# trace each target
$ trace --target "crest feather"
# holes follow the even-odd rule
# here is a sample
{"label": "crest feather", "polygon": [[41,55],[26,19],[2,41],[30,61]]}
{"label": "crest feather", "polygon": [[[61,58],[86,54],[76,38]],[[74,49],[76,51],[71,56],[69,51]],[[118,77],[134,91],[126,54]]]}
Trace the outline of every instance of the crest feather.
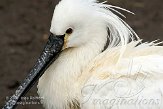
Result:
{"label": "crest feather", "polygon": [[[97,13],[99,17],[100,16],[102,21],[106,24],[110,31],[110,34],[108,36],[110,40],[110,46],[108,47],[112,47],[122,45],[126,45],[129,41],[138,40],[139,40],[139,38],[137,34],[134,31],[125,21],[115,14],[116,13],[121,16],[125,18],[125,14],[124,16],[121,12],[117,11],[120,10],[133,14],[135,14],[134,13],[126,9],[120,7],[107,4],[105,3],[108,1],[100,2],[97,0],[64,0],[67,1],[72,2],[72,4],[77,4],[82,7],[88,9],[92,11],[92,13]],[[77,3],[74,3],[75,2]]]}

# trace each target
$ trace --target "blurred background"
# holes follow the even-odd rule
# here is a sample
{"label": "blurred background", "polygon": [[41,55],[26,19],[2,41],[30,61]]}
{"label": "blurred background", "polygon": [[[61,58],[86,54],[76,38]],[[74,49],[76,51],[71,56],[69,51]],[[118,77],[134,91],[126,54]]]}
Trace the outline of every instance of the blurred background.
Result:
{"label": "blurred background", "polygon": [[[42,49],[48,37],[51,19],[52,18],[53,10],[55,6],[60,0],[1,0],[0,3],[0,70],[1,68],[0,75],[0,108],[2,108],[5,100],[11,95],[12,95],[21,82],[25,77],[30,69],[34,64]],[[116,5],[127,9],[135,13],[137,15],[131,15],[127,13],[123,12],[127,17],[125,21],[129,23],[129,24],[144,41],[150,41],[154,40],[159,39],[163,40],[163,0],[108,0],[109,4]],[[27,98],[34,97],[32,100],[32,105],[26,104],[27,105],[20,104],[17,109],[43,109],[38,97],[37,92],[36,86],[26,95]]]}

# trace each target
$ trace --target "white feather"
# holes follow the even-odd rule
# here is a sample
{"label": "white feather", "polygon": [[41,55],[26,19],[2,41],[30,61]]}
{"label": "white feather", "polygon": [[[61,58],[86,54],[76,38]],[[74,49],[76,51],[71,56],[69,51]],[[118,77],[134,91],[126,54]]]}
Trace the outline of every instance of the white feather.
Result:
{"label": "white feather", "polygon": [[[149,43],[144,43],[137,46],[140,41],[132,42],[128,44],[123,56],[118,64],[118,59],[120,55],[119,51],[120,47],[116,47],[109,49],[95,58],[94,62],[93,60],[87,69],[80,78],[79,82],[81,86],[82,93],[81,97],[82,109],[107,109],[105,108],[112,109],[131,109],[129,108],[138,109],[161,109],[163,105],[162,98],[163,100],[163,83],[162,85],[163,79],[163,50],[162,52],[163,47],[159,46],[154,46]],[[126,103],[120,103],[124,101]],[[113,101],[114,99],[114,103],[112,103]]]}

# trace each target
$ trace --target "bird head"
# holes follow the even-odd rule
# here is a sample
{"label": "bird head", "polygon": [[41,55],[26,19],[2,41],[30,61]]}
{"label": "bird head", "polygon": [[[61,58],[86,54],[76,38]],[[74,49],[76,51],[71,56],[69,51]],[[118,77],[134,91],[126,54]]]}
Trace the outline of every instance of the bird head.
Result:
{"label": "bird head", "polygon": [[51,27],[50,31],[55,35],[64,35],[64,45],[63,49],[74,47],[79,47],[88,43],[90,43],[90,42],[94,37],[93,35],[99,31],[100,32],[104,32],[99,30],[101,29],[105,30],[107,29],[103,21],[99,18],[99,14],[93,9],[92,2],[88,2],[88,0],[62,0],[55,8],[52,20]]}
{"label": "bird head", "polygon": [[[103,2],[104,3],[99,3],[98,1],[94,0],[63,0],[59,2],[59,3],[55,8],[51,24],[50,32],[55,35],[64,36],[64,45],[63,49],[74,47],[79,47],[92,42],[94,38],[95,39],[101,40],[96,37],[106,38],[108,35],[110,42],[110,46],[124,45],[128,42],[130,38],[133,39],[133,36],[136,35],[130,27],[120,18],[111,11],[113,11],[123,16],[123,14],[122,14],[115,9],[120,9],[131,13],[131,12],[122,8],[110,5],[108,5]],[[109,28],[110,34],[107,33]]]}

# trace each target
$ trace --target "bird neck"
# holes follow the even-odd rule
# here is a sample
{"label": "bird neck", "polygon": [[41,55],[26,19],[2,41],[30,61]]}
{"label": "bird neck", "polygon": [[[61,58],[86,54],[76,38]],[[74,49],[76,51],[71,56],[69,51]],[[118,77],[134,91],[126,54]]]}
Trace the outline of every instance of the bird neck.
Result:
{"label": "bird neck", "polygon": [[[81,47],[77,48],[73,48],[67,49],[62,52],[57,60],[51,65],[40,79],[38,85],[38,92],[40,96],[44,98],[43,102],[44,102],[45,107],[54,106],[59,109],[62,109],[64,105],[63,104],[67,105],[68,104],[67,101],[70,101],[74,99],[78,96],[78,88],[76,88],[75,84],[77,80],[81,76],[84,69],[88,64],[90,61],[94,59],[97,55],[101,53],[102,49],[103,50],[106,43],[107,37],[107,33],[105,36],[101,36],[97,34],[97,37],[93,36],[94,37],[96,37],[88,44],[86,44]],[[48,108],[46,109],[50,109],[52,108]]]}

